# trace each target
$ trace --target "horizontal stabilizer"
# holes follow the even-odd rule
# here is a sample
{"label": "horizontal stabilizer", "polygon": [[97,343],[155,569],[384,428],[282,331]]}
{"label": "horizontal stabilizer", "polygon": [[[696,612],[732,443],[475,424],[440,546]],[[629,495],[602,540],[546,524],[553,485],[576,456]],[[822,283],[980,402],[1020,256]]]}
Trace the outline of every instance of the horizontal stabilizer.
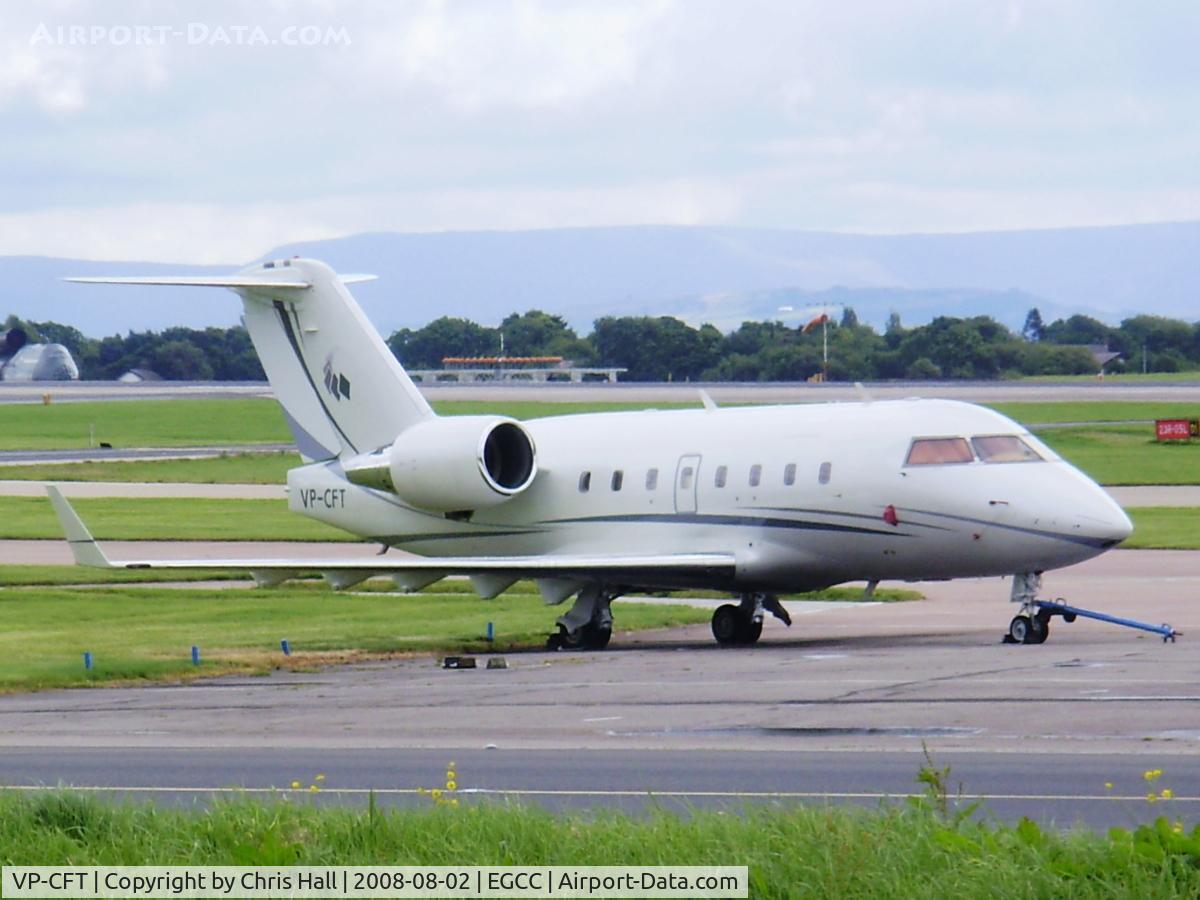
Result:
{"label": "horizontal stabilizer", "polygon": [[221,287],[235,289],[304,289],[311,286],[308,281],[246,276],[157,276],[132,277],[67,277],[62,280],[76,283],[209,287]]}

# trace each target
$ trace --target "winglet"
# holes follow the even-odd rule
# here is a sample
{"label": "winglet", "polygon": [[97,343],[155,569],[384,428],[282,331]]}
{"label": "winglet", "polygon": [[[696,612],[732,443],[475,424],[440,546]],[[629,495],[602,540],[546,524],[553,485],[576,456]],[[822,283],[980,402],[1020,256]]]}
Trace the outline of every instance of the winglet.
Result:
{"label": "winglet", "polygon": [[47,492],[68,542],[77,565],[104,568],[116,568],[105,556],[82,521],[58,488],[52,485],[46,485]]}
{"label": "winglet", "polygon": [[699,395],[705,410],[710,412],[714,411],[718,408],[717,404],[707,392],[703,389],[698,390]]}

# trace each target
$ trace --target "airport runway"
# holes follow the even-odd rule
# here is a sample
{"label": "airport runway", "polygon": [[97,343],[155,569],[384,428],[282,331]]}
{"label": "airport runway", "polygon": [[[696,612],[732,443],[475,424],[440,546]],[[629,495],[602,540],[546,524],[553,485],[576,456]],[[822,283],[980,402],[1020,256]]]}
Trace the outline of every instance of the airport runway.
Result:
{"label": "airport runway", "polygon": [[[476,400],[574,402],[698,402],[698,389],[703,389],[719,402],[795,403],[858,400],[863,396],[855,385],[847,383],[623,383],[568,384],[489,383],[466,385],[435,383],[417,385],[429,400]],[[865,392],[874,399],[901,399],[914,396],[964,400],[974,402],[1046,402],[1048,393],[1060,401],[1139,401],[1200,402],[1200,381],[1134,383],[1098,380],[1085,382],[930,381],[867,383]],[[0,402],[41,403],[46,393],[56,402],[196,397],[235,397],[274,396],[266,383],[176,382],[147,382],[133,385],[113,382],[44,382],[31,384],[0,383]]]}
{"label": "airport runway", "polygon": [[201,459],[250,453],[296,452],[293,444],[255,444],[251,445],[235,445],[165,448],[86,448],[51,450],[10,450],[0,451],[0,475],[5,465],[27,465],[60,464],[84,462],[109,462],[154,461],[176,459]]}
{"label": "airport runway", "polygon": [[[0,780],[17,785],[65,783],[189,800],[235,784],[266,789],[326,773],[331,800],[362,802],[362,790],[376,787],[398,802],[411,800],[410,788],[437,786],[444,762],[458,762],[461,784],[557,806],[642,806],[653,792],[672,803],[721,804],[828,799],[868,803],[913,789],[922,744],[996,815],[1103,826],[1128,824],[1164,813],[1195,821],[1200,793],[1200,659],[1191,645],[1200,635],[1200,553],[1119,551],[1046,576],[1046,596],[1065,596],[1077,605],[1173,625],[1185,633],[1177,644],[1164,644],[1155,636],[1081,619],[1070,626],[1057,619],[1045,646],[1007,646],[999,642],[1010,615],[1006,580],[991,579],[919,585],[929,599],[905,604],[821,605],[799,616],[792,630],[770,621],[757,648],[717,648],[703,626],[636,635],[618,633],[607,653],[511,653],[508,670],[443,670],[431,657],[413,657],[306,673],[278,673],[266,678],[221,678],[194,685],[49,692],[0,698]],[[1151,806],[1140,774],[1155,767],[1177,799]]]}
{"label": "airport runway", "polygon": [[[626,810],[713,808],[737,811],[757,804],[848,803],[871,807],[900,802],[922,790],[914,777],[926,760],[919,750],[864,754],[797,750],[765,751],[673,751],[372,749],[304,750],[291,749],[191,750],[158,749],[125,751],[118,756],[83,750],[0,750],[0,768],[5,782],[33,790],[62,783],[59,773],[68,770],[81,785],[106,785],[102,795],[183,806],[206,802],[214,796],[289,797],[300,802],[364,804],[372,792],[381,805],[429,805],[418,789],[443,788],[448,763],[454,762],[459,802],[518,802],[558,810],[577,810],[601,805]],[[936,753],[935,764],[951,768],[950,788],[958,804],[983,803],[986,817],[1013,821],[1027,815],[1044,825],[1132,826],[1160,814],[1195,822],[1200,805],[1200,784],[1195,767],[1167,767],[1158,785],[1171,784],[1175,797],[1149,805],[1142,758],[1123,755],[952,753]],[[317,796],[308,791],[317,774],[323,775]],[[133,786],[149,783],[157,785],[153,790]]]}

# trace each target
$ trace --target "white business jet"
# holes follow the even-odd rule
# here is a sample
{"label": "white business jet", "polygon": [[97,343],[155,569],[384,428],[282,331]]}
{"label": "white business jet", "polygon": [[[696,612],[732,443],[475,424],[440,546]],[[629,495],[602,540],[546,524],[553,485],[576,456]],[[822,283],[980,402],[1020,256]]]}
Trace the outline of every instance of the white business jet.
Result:
{"label": "white business jet", "polygon": [[1035,602],[1041,571],[1078,563],[1117,545],[1131,533],[1131,521],[1100,487],[1011,420],[979,405],[933,400],[717,408],[708,398],[699,409],[582,414],[520,421],[499,415],[441,417],[433,412],[346,289],[347,282],[318,260],[292,259],[257,264],[229,277],[72,279],[104,283],[213,286],[233,289],[243,300],[246,326],[306,464],[288,472],[289,508],[406,554],[361,559],[108,560],[60,493],[49,490],[79,564],[110,568],[242,568],[267,585],[316,569],[337,589],[383,574],[412,591],[452,575],[467,575],[481,597],[495,597],[521,578],[534,579],[546,604],[575,603],[559,620],[551,645],[597,649],[607,645],[612,630],[611,600],[632,591],[702,588],[741,596],[713,613],[712,632],[721,644],[749,644],[758,640],[766,611],[789,622],[777,594],[821,589],[849,581],[916,580],[1013,575],[1012,599],[1022,604],[1008,631],[1015,642],[1042,643],[1050,620]]}

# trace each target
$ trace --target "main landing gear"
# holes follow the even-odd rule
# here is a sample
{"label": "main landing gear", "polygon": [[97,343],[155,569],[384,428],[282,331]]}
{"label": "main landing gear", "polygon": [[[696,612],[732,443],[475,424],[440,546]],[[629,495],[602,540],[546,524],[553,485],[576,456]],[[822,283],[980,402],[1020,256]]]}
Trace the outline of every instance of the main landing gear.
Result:
{"label": "main landing gear", "polygon": [[569,649],[600,650],[607,646],[611,637],[613,620],[610,605],[618,594],[596,585],[589,585],[580,591],[571,610],[557,619],[558,631],[547,639],[546,646],[549,650]]}
{"label": "main landing gear", "polygon": [[743,594],[739,604],[724,604],[714,611],[711,624],[713,634],[717,642],[722,645],[747,645],[755,643],[762,633],[764,613],[769,611],[790,627],[792,620],[775,595],[759,593]]}

